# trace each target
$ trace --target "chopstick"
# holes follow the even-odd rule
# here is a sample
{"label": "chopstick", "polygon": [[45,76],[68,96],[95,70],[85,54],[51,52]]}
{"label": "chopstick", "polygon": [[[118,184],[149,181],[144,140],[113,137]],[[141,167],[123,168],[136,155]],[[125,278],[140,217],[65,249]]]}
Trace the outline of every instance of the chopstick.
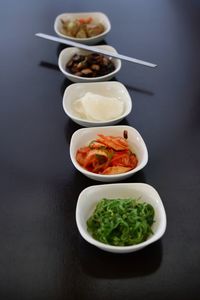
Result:
{"label": "chopstick", "polygon": [[138,64],[153,68],[157,66],[158,65],[149,62],[134,58],[129,57],[121,54],[108,51],[98,48],[99,47],[90,46],[76,42],[66,39],[53,36],[42,33],[36,33],[35,35],[42,38],[57,42],[65,44],[71,46],[86,50],[98,53],[111,57],[127,61]]}

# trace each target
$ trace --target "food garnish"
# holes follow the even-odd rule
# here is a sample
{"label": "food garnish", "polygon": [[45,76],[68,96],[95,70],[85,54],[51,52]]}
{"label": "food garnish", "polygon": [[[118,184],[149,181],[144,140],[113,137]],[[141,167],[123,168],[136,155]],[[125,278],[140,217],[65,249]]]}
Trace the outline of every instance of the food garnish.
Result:
{"label": "food garnish", "polygon": [[91,217],[87,221],[87,229],[89,233],[93,236],[93,238],[103,243],[116,246],[128,246],[138,244],[145,241],[153,232],[151,227],[154,222],[154,214],[155,216],[154,208],[149,204],[145,202],[142,203],[137,200],[132,198],[124,199],[110,199],[104,198],[99,201]]}
{"label": "food garnish", "polygon": [[128,131],[126,130],[124,130],[123,135],[125,139],[128,139]]}
{"label": "food garnish", "polygon": [[132,152],[129,146],[127,139],[119,136],[106,136],[102,134],[98,134],[98,139],[91,141],[89,145],[81,148],[77,150],[76,156],[76,160],[82,167],[91,172],[99,174],[108,175],[119,174],[127,172],[135,168],[138,164],[138,160],[135,153]]}

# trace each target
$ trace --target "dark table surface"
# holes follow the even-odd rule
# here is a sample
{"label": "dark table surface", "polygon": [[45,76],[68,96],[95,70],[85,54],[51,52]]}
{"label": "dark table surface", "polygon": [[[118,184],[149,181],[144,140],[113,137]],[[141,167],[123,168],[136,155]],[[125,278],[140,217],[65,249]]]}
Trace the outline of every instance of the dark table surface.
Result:
{"label": "dark table surface", "polygon": [[[168,1],[148,0],[54,1],[15,1],[7,0],[0,3],[0,56],[1,60],[0,75],[0,269],[0,300],[17,299],[23,300],[36,299],[143,299],[199,299],[200,289],[199,281],[200,267],[200,90],[200,1],[174,0]],[[142,135],[149,151],[149,161],[146,167],[125,182],[145,182],[155,187],[161,196],[167,215],[167,230],[162,239],[141,251],[126,255],[116,255],[104,252],[88,244],[80,236],[75,223],[75,211],[78,194],[86,187],[100,183],[87,178],[74,169],[69,156],[69,144],[72,133],[81,127],[71,121],[65,114],[62,107],[62,97],[65,89],[70,83],[57,68],[57,59],[62,46],[58,44],[34,37],[35,32],[54,34],[53,24],[56,16],[63,12],[75,12],[79,11],[102,11],[108,15],[113,26],[105,42],[115,47],[120,53],[159,64],[156,70],[124,62],[121,70],[115,79],[126,86],[133,100],[133,111],[121,124],[127,124],[136,128]]]}

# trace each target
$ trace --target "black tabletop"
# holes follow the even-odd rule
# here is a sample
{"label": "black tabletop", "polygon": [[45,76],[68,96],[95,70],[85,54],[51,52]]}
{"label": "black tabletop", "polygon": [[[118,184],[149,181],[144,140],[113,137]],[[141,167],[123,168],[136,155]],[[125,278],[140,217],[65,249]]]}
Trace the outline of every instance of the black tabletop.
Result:
{"label": "black tabletop", "polygon": [[[200,247],[200,136],[199,132],[200,128],[200,2],[183,0],[142,0],[60,1],[22,1],[7,0],[0,3],[0,56],[1,60],[0,75],[0,267],[0,299],[38,299],[94,299],[98,300],[107,299],[199,299]],[[69,145],[71,136],[75,130],[82,128],[66,116],[62,107],[62,98],[65,88],[71,84],[58,69],[57,61],[62,45],[40,39],[34,36],[37,31],[55,35],[53,25],[57,15],[64,12],[80,12],[83,11],[100,11],[106,13],[111,22],[112,28],[104,42],[115,47],[119,53],[158,64],[158,68],[154,69],[122,61],[122,68],[114,79],[124,84],[130,93],[133,103],[133,109],[130,115],[120,123],[132,126],[140,132],[146,143],[149,155],[149,161],[145,168],[124,182],[142,182],[150,184],[159,192],[167,213],[167,229],[162,239],[140,251],[130,254],[120,255],[104,252],[88,244],[79,234],[75,220],[75,211],[78,195],[85,187],[102,183],[87,179],[73,167],[69,155]]]}

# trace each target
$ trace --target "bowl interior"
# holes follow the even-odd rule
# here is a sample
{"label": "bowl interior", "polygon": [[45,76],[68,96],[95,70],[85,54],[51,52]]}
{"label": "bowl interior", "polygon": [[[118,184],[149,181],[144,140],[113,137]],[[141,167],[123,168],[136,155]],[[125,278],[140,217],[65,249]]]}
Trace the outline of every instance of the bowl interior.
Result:
{"label": "bowl interior", "polygon": [[[77,203],[76,214],[76,219],[78,228],[82,236],[89,242],[97,246],[108,248],[117,248],[123,250],[124,248],[128,249],[129,248],[140,248],[142,245],[145,246],[161,237],[164,233],[166,228],[166,217],[165,210],[159,195],[155,189],[151,186],[146,184],[140,183],[121,183],[117,184],[112,184],[93,186],[89,187],[82,191],[80,195]],[[104,244],[93,239],[91,235],[87,232],[87,225],[86,223],[88,219],[92,214],[98,202],[103,198],[128,198],[130,197],[138,199],[141,202],[146,202],[150,204],[154,207],[155,213],[155,221],[152,227],[153,233],[146,241],[140,244],[131,246],[123,247],[117,247]]]}
{"label": "bowl interior", "polygon": [[118,82],[100,82],[98,83],[80,83],[72,84],[66,88],[63,98],[63,107],[66,113],[67,114],[72,118],[85,121],[88,123],[105,123],[105,121],[90,121],[86,119],[80,118],[80,117],[75,111],[73,108],[73,103],[78,99],[82,97],[88,92],[95,94],[96,94],[107,97],[114,97],[121,101],[121,103],[122,101],[124,106],[122,115],[115,119],[120,119],[129,114],[132,108],[132,102],[129,94],[127,90],[124,85]]}
{"label": "bowl interior", "polygon": [[[105,177],[112,178],[122,178],[127,176],[127,174],[132,174],[138,171],[146,165],[148,159],[148,155],[146,146],[141,136],[137,130],[132,127],[128,126],[107,126],[105,127],[83,128],[76,131],[73,135],[71,139],[70,148],[70,155],[73,163],[76,168],[81,172],[88,175],[92,174],[94,178],[107,178]],[[128,133],[128,139],[129,145],[131,149],[136,155],[138,159],[138,164],[135,169],[125,173],[112,175],[105,175],[92,173],[86,170],[77,163],[76,158],[76,154],[77,150],[81,147],[87,146],[91,141],[97,138],[97,134],[101,133],[100,134],[116,136],[122,136],[125,129]]]}
{"label": "bowl interior", "polygon": [[[103,37],[110,31],[111,27],[111,26],[110,22],[108,18],[104,13],[98,12],[86,12],[84,13],[65,13],[61,14],[58,16],[57,17],[54,24],[54,28],[57,34],[61,36],[66,38],[66,37],[72,40],[81,41],[85,41],[94,40],[97,38],[102,36]],[[61,19],[65,21],[68,20],[72,20],[72,21],[78,18],[86,18],[88,17],[92,17],[93,21],[93,23],[100,23],[104,26],[105,30],[100,34],[93,37],[85,38],[81,38],[81,39],[73,37],[70,37],[62,33],[62,24]]]}

